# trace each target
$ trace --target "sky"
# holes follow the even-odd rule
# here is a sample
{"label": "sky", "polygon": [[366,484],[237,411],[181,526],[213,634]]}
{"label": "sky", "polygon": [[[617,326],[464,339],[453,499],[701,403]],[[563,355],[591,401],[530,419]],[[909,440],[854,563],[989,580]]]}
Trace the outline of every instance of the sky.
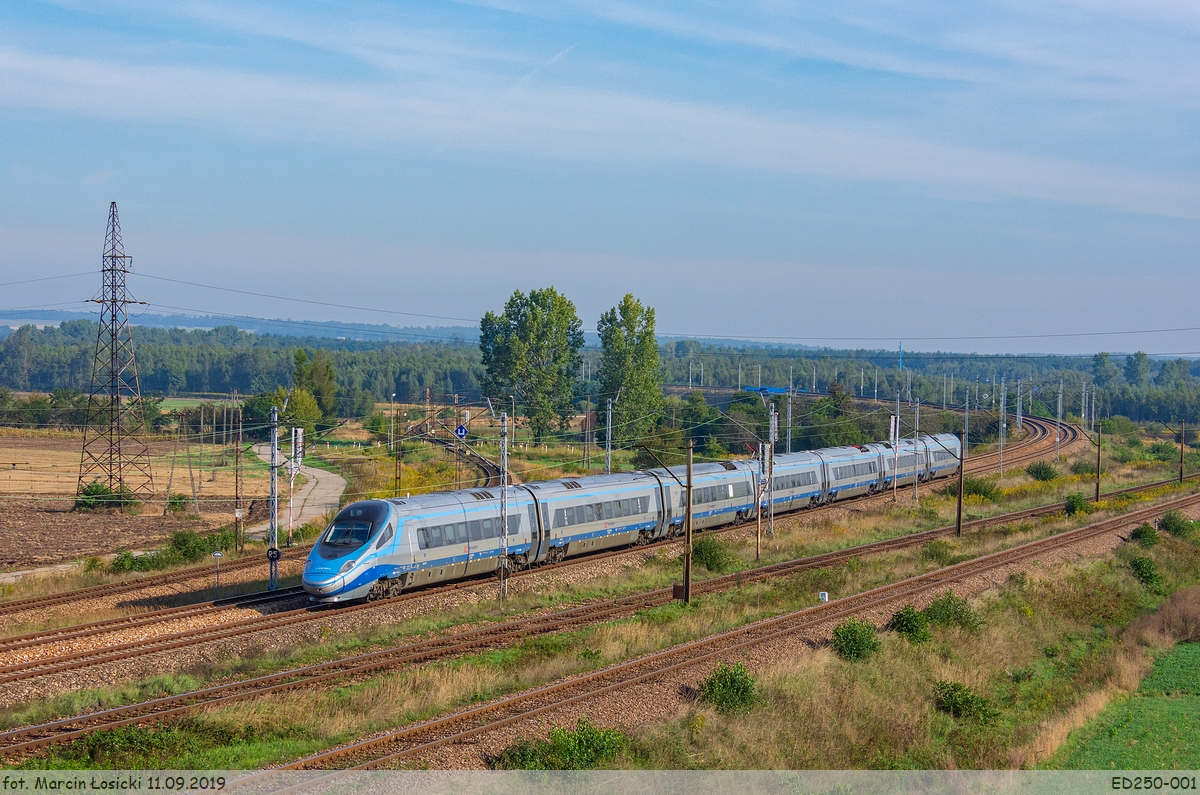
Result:
{"label": "sky", "polygon": [[0,23],[0,309],[77,309],[96,292],[109,201],[118,203],[134,294],[149,310],[415,325],[472,323],[519,291],[553,285],[573,300],[587,329],[628,291],[654,307],[661,334],[920,350],[1087,353],[1101,350],[1200,355],[1200,57],[1200,4],[1170,0],[1046,0],[1042,2],[658,2],[631,0],[366,3],[178,2],[7,2]]}

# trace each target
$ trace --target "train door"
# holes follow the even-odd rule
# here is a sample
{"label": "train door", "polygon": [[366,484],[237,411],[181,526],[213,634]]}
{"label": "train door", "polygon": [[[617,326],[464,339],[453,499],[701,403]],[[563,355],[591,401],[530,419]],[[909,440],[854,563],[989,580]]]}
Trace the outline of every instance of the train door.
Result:
{"label": "train door", "polygon": [[818,485],[819,489],[819,497],[815,502],[819,503],[832,501],[835,496],[830,490],[832,473],[829,470],[829,466],[819,451],[811,451],[820,461],[820,466],[818,467],[819,477]]}
{"label": "train door", "polygon": [[528,507],[528,519],[530,523],[531,543],[528,559],[531,563],[538,562],[544,559],[547,550],[549,537],[549,529],[548,512],[545,505],[540,503],[534,493],[525,487],[532,500]]}

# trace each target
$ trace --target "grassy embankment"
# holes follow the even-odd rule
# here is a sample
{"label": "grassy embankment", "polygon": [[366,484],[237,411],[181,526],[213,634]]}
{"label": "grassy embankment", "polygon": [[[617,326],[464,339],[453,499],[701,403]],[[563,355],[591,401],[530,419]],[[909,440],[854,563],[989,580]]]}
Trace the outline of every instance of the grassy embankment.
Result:
{"label": "grassy embankment", "polygon": [[[646,611],[634,618],[531,640],[513,647],[397,672],[313,693],[284,694],[214,710],[167,727],[130,729],[86,739],[53,751],[30,764],[60,766],[255,767],[312,752],[369,732],[436,714],[461,705],[666,646],[780,612],[814,604],[817,591],[827,590],[837,597],[1082,523],[1083,516],[1068,520],[1061,516],[944,542],[703,597],[688,610],[676,604]],[[1128,620],[1146,600],[1130,584],[1120,560],[1081,569],[1063,588],[1033,580],[1009,597],[1010,607],[1038,626],[1053,618],[1039,633],[1027,627],[985,623],[984,635],[960,638],[979,647],[965,656],[956,646],[958,635],[916,651],[944,664],[960,658],[979,662],[982,675],[994,673],[995,649],[1013,645],[1017,657],[1042,641],[1063,650],[1042,664],[1025,663],[1031,682],[1049,684],[1052,696],[1034,719],[1061,709],[1108,670],[1091,662],[1109,651],[1087,620],[1098,616],[1104,624]],[[387,646],[419,635],[496,619],[492,603],[478,603],[355,634],[326,637],[321,644],[280,649],[147,682],[65,697],[6,713],[3,721],[11,725],[104,704],[111,704]],[[954,505],[946,495],[927,494],[920,507],[880,506],[850,513],[842,520],[786,519],[765,547],[765,563],[946,523]],[[763,679],[783,695],[799,681],[821,683],[864,703],[902,686],[910,672],[919,710],[928,712],[927,696],[913,662],[882,676],[876,660],[847,670],[865,678],[862,692],[850,693],[833,682],[839,663],[820,650],[804,660],[802,671]],[[630,592],[674,582],[679,576],[678,561],[660,557],[620,576],[515,597],[513,613]],[[733,570],[753,565],[753,540],[720,543],[721,553],[707,558],[714,569]],[[1055,611],[1079,598],[1101,599],[1083,619],[1060,618]],[[947,762],[929,749],[909,749],[893,763]],[[1018,506],[1007,501],[973,507],[979,513],[1012,510]],[[1016,738],[1028,736],[1032,719],[1027,714],[1009,733]],[[884,659],[909,652],[886,638]],[[860,729],[887,725],[883,719],[863,717]],[[1063,630],[1068,620],[1083,621],[1089,631]],[[629,758],[649,765],[655,759],[640,753]],[[670,767],[684,762],[664,756],[657,761]],[[1032,498],[1020,490],[1012,498],[1019,504]],[[858,752],[876,742],[864,735]],[[771,716],[794,711],[791,703]],[[1077,487],[1065,478],[1059,490]],[[1171,571],[1167,554],[1163,570]]]}

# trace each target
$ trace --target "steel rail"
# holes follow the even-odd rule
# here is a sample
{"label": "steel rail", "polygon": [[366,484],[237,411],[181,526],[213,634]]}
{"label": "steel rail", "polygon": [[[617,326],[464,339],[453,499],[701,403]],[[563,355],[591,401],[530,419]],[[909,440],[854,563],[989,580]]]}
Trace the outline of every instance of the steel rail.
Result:
{"label": "steel rail", "polygon": [[[747,625],[532,690],[293,762],[281,769],[329,768],[331,763],[346,760],[356,761],[366,752],[396,744],[415,742],[419,743],[352,765],[349,769],[370,769],[388,765],[452,743],[460,742],[562,707],[639,684],[677,670],[688,668],[796,632],[894,602],[978,574],[1019,563],[1030,558],[1084,541],[1170,510],[1200,503],[1200,495],[1191,495],[1171,502],[1154,506],[950,566],[847,597]],[[607,681],[626,672],[629,676],[614,682]],[[463,730],[453,728],[462,723],[473,724]]]}
{"label": "steel rail", "polygon": [[[475,587],[487,582],[487,578],[476,578],[409,592],[388,600],[340,606],[327,605],[304,607],[212,626],[193,629],[143,640],[49,657],[24,663],[0,667],[0,684],[40,677],[198,644],[223,640],[255,632],[266,631],[321,618],[325,612],[335,609],[343,614],[464,588]],[[557,568],[574,566],[610,557],[639,552],[678,543],[678,539],[667,539],[638,547],[614,549],[517,572],[515,577],[536,575]],[[834,554],[848,557],[858,554],[871,554],[889,548],[898,548],[948,534],[954,530],[952,526],[855,547]],[[963,527],[973,528],[1058,512],[1064,504],[1056,503],[1013,513],[966,522]],[[1176,482],[1172,480],[1132,487],[1121,491],[1128,494]],[[716,534],[737,530],[737,525],[709,531]],[[99,629],[90,634],[100,634],[109,630]]]}
{"label": "steel rail", "polygon": [[[4,615],[53,606],[61,603],[101,597],[164,584],[174,584],[183,579],[191,579],[207,576],[207,570],[197,567],[168,573],[143,576],[126,581],[70,590],[52,594],[0,603],[0,615]],[[498,468],[485,458],[468,450],[468,457],[475,461],[488,476],[488,487],[492,487],[499,474]],[[225,563],[225,571],[236,571],[263,564],[260,558],[243,558]],[[300,558],[307,554],[309,545],[282,550],[284,560]],[[1010,450],[1014,454],[1029,445],[1044,441],[1044,434],[1019,441]],[[988,453],[967,460],[968,471],[977,467],[976,462],[996,454]],[[429,441],[444,446],[450,446],[450,441],[430,436]],[[1030,424],[1045,429],[1037,418],[1028,418]],[[828,506],[815,506],[815,511]]]}
{"label": "steel rail", "polygon": [[[0,733],[0,754],[21,754],[97,731],[176,716],[211,706],[370,673],[407,664],[459,654],[477,648],[562,629],[669,602],[672,598],[671,588],[660,589],[497,624],[401,646],[168,697]],[[726,575],[699,582],[694,586],[698,592],[706,593],[815,568],[828,567],[859,556],[909,548],[955,531],[953,525],[904,536]],[[968,522],[963,526],[974,529],[1062,511],[1061,503]],[[1149,484],[1122,491],[1143,490],[1160,484]],[[1113,518],[1130,522],[1129,515]]]}

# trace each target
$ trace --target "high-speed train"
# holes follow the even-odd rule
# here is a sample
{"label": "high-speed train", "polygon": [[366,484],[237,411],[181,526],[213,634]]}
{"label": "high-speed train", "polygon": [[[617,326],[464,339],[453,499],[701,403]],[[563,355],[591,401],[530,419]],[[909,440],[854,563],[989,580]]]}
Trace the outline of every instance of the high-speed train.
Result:
{"label": "high-speed train", "polygon": [[[495,572],[506,554],[510,571],[611,547],[639,544],[679,535],[683,533],[685,466],[678,467],[529,483],[508,487],[507,546],[502,553],[499,488],[485,488],[351,503],[341,510],[310,551],[302,575],[302,585],[312,601],[337,602],[396,595],[405,588]],[[958,474],[960,441],[950,433],[900,441],[897,445],[878,443],[776,455],[773,475],[765,480],[755,460],[733,460],[693,465],[693,530],[750,520],[772,503],[777,514],[884,491],[889,488]]]}

